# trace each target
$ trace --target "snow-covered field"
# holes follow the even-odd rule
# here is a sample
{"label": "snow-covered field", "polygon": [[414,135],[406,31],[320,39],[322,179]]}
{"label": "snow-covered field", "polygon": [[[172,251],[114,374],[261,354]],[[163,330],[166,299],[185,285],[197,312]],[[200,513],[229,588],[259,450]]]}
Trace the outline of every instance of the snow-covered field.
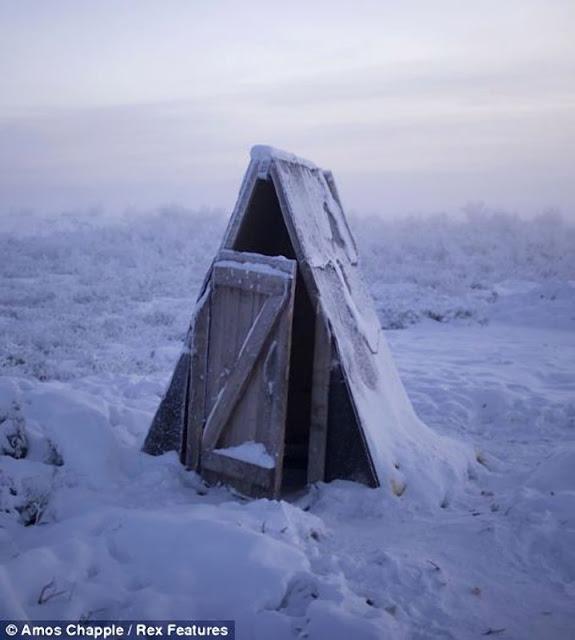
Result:
{"label": "snow-covered field", "polygon": [[31,214],[0,218],[0,618],[146,619],[236,619],[238,638],[438,638],[567,639],[575,635],[575,229],[551,214],[529,221],[479,211],[456,220],[440,216],[417,220],[354,220],[365,274],[406,388],[420,416],[435,430],[472,444],[479,463],[464,486],[455,486],[442,504],[430,509],[410,500],[409,489],[400,497],[343,481],[319,486],[283,502],[245,501],[223,488],[206,488],[195,474],[184,471],[173,453],[154,459],[138,452],[182,344],[197,290],[226,223],[215,211],[194,213],[173,209],[113,219],[96,213],[45,218]]}

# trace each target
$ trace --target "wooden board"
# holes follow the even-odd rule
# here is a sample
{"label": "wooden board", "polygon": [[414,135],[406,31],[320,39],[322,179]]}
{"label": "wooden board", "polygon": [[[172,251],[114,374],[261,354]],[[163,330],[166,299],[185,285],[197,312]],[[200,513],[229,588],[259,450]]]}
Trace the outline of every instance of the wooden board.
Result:
{"label": "wooden board", "polygon": [[327,441],[328,415],[328,402],[332,353],[332,343],[330,329],[318,303],[316,317],[313,370],[313,385],[311,403],[311,411],[307,481],[311,483],[325,480],[325,461]]}
{"label": "wooden board", "polygon": [[[251,495],[278,497],[281,486],[290,351],[296,264],[284,258],[245,254],[227,250],[221,252],[213,266],[209,310],[209,328],[206,349],[208,355],[205,379],[204,424],[201,449],[201,472],[208,480],[226,482]],[[247,463],[219,454],[218,450],[240,445],[247,442],[261,443],[275,462],[275,468],[261,467],[256,471],[257,464]],[[238,468],[246,475],[239,478]]]}
{"label": "wooden board", "polygon": [[190,364],[189,387],[187,397],[187,405],[185,417],[186,428],[182,445],[182,458],[187,467],[193,470],[198,470],[200,463],[201,443],[205,414],[206,375],[208,347],[209,313],[210,289],[208,289],[198,303],[192,331],[190,350]]}
{"label": "wooden board", "polygon": [[252,463],[228,457],[215,452],[205,452],[204,457],[204,473],[214,481],[220,481],[224,479],[246,493],[262,495],[269,493],[269,487],[273,484],[274,478],[274,469],[260,466]]}

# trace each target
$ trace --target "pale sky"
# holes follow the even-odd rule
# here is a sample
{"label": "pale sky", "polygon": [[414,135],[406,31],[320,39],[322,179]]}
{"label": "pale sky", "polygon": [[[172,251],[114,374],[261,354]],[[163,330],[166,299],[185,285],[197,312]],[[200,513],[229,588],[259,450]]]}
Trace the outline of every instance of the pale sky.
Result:
{"label": "pale sky", "polygon": [[146,208],[169,203],[231,208],[253,144],[269,144],[292,151],[334,171],[346,208],[385,215],[457,210],[469,202],[484,201],[488,206],[531,215],[552,206],[575,220],[575,0],[344,1],[92,0],[0,0],[0,211],[27,206],[38,210],[129,207]]}

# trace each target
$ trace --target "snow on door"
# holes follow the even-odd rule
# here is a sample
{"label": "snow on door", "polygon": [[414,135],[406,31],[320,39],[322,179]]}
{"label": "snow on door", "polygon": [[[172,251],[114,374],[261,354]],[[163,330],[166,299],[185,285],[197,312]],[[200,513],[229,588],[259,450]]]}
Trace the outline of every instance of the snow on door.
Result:
{"label": "snow on door", "polygon": [[212,272],[208,315],[207,350],[204,386],[204,425],[201,440],[201,473],[210,480],[227,482],[248,495],[276,497],[281,487],[288,384],[289,361],[296,267],[295,260],[224,250],[219,255]]}

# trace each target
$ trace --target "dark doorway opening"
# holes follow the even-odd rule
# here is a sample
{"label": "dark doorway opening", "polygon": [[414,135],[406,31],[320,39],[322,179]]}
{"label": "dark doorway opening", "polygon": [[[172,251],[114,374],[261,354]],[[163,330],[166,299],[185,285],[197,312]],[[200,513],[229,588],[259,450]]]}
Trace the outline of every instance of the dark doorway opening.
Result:
{"label": "dark doorway opening", "polygon": [[[316,312],[298,265],[295,294],[290,357],[290,367],[283,470],[283,492],[292,491],[307,485],[307,475],[313,377],[313,361],[314,353]],[[295,252],[283,216],[273,182],[258,179],[232,248],[237,251],[257,253],[272,256],[283,256],[295,260]]]}

